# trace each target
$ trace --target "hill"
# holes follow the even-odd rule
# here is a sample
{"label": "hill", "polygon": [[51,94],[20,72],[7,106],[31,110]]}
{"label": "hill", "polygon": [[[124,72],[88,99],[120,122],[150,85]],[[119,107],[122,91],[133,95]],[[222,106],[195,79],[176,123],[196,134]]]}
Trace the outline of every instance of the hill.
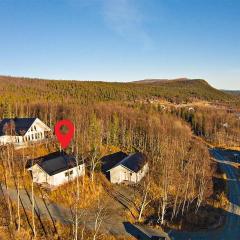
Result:
{"label": "hill", "polygon": [[162,98],[172,102],[190,102],[197,99],[211,101],[225,101],[223,102],[235,101],[235,97],[229,94],[211,87],[205,80],[197,79],[193,80],[183,79],[179,79],[170,81],[164,80],[155,80],[123,83],[111,82],[76,81],[68,80],[51,80],[35,79],[15,77],[0,76],[0,102],[24,102],[30,102],[49,101],[54,102],[77,103],[75,102],[83,103],[107,101],[125,101],[146,100]]}
{"label": "hill", "polygon": [[240,90],[223,90],[225,93],[230,94],[236,96],[240,96]]}
{"label": "hill", "polygon": [[155,83],[153,84],[157,83],[155,84],[164,83],[168,83],[170,81],[182,81],[191,80],[187,78],[177,78],[175,79],[147,79],[135,81],[133,81],[134,83],[143,84],[151,84]]}
{"label": "hill", "polygon": [[156,87],[157,88],[166,96],[166,94],[170,94],[170,96],[174,97],[178,97],[190,100],[195,98],[198,99],[212,101],[232,101],[234,98],[227,93],[220,90],[218,90],[209,85],[208,82],[202,79],[195,79],[179,78],[177,79],[171,79],[173,80],[165,79],[148,79],[135,82],[137,84],[152,86]]}

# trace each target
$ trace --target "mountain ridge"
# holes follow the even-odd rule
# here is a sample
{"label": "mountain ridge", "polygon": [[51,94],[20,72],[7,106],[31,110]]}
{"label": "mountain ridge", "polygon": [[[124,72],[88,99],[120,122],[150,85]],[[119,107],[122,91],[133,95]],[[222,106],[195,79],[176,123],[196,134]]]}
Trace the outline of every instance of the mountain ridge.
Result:
{"label": "mountain ridge", "polygon": [[145,100],[155,98],[162,98],[172,102],[190,102],[195,100],[220,101],[230,102],[235,100],[236,97],[215,88],[208,84],[207,80],[199,79],[188,79],[184,78],[171,80],[158,80],[154,79],[142,80],[145,82],[111,82],[87,81],[65,80],[52,80],[31,78],[0,76],[0,90],[2,95],[0,98],[4,99],[7,101],[12,98],[22,99],[26,99],[33,101],[37,98],[50,99],[54,99],[56,102],[59,99],[71,99],[72,101],[76,101],[76,99],[81,102],[92,101],[90,102],[109,101],[126,101]]}

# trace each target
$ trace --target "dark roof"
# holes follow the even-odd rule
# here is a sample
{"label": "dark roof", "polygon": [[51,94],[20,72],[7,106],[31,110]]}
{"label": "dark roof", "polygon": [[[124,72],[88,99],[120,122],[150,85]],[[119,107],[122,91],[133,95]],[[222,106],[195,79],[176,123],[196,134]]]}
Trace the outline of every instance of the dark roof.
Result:
{"label": "dark roof", "polygon": [[138,171],[142,169],[145,164],[147,160],[146,155],[140,152],[139,152],[132,154],[126,157],[120,162],[116,165],[114,166],[121,165],[127,168],[132,171],[137,173]]}
{"label": "dark roof", "polygon": [[120,162],[126,157],[128,156],[127,154],[121,151],[114,153],[103,157],[102,159],[101,157],[102,171],[105,172],[107,171]]}
{"label": "dark roof", "polygon": [[[74,167],[77,165],[76,158],[72,155],[70,155],[63,151],[62,152],[58,151],[57,152],[51,153],[47,155],[33,160],[29,160],[27,166],[28,167],[30,167],[32,165],[38,164],[47,174],[51,176],[61,172],[64,171],[65,171]],[[79,161],[78,164],[82,164],[82,161]]]}
{"label": "dark roof", "polygon": [[24,135],[28,130],[36,119],[37,118],[5,118],[0,121],[0,136],[5,135],[6,135],[3,130],[5,124],[10,124],[8,123],[13,122],[15,126],[15,131],[14,135]]}

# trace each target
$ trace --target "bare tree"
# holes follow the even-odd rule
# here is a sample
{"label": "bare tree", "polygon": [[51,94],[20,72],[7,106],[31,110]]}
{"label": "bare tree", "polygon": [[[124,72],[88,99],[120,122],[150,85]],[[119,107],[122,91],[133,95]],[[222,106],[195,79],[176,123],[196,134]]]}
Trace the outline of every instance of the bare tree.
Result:
{"label": "bare tree", "polygon": [[144,181],[142,187],[142,199],[139,213],[138,220],[139,221],[141,221],[143,213],[146,207],[150,204],[152,200],[149,196],[150,186],[150,177],[148,172],[147,176]]}
{"label": "bare tree", "polygon": [[18,229],[16,230],[20,231],[21,227],[21,222],[20,207],[20,186],[19,175],[17,175],[17,207],[18,223]]}
{"label": "bare tree", "polygon": [[99,233],[100,228],[103,221],[106,213],[105,210],[104,206],[101,203],[100,198],[98,198],[98,206],[97,210],[95,214],[94,228],[93,233],[93,240],[96,240]]}
{"label": "bare tree", "polygon": [[78,240],[78,225],[79,219],[78,208],[80,197],[79,180],[79,176],[80,176],[79,172],[79,168],[78,153],[78,147],[76,144],[76,155],[75,159],[76,159],[77,172],[77,176],[76,183],[77,181],[76,188],[76,194],[77,192],[75,207],[75,240]]}
{"label": "bare tree", "polygon": [[[31,193],[32,209],[32,222],[33,234],[33,238],[35,238],[37,234],[36,230],[35,221],[35,205],[34,190],[34,186],[33,177],[32,175],[31,188]],[[33,157],[34,159],[35,146],[34,144],[33,147]],[[33,160],[31,165],[33,166]]]}
{"label": "bare tree", "polygon": [[90,155],[90,167],[91,167],[90,171],[91,181],[94,182],[94,178],[95,170],[98,165],[100,162],[100,156],[98,148],[96,148],[98,147],[94,148]]}

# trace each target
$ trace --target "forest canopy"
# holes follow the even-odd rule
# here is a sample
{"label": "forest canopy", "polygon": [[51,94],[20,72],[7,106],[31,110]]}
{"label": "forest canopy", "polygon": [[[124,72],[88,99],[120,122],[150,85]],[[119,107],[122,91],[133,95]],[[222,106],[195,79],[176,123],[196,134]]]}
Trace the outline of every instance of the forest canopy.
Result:
{"label": "forest canopy", "polygon": [[0,91],[1,95],[0,102],[4,103],[5,102],[28,102],[35,103],[40,101],[49,102],[63,102],[71,104],[72,103],[84,103],[106,101],[134,101],[143,100],[148,101],[152,99],[157,99],[161,98],[169,101],[178,103],[185,102],[190,102],[196,100],[219,101],[232,102],[237,101],[235,97],[229,94],[225,93],[210,86],[206,81],[198,79],[177,81],[177,80],[166,81],[142,82],[130,82],[126,83],[114,82],[73,81],[32,79],[22,78],[15,78],[2,76],[0,79]]}

